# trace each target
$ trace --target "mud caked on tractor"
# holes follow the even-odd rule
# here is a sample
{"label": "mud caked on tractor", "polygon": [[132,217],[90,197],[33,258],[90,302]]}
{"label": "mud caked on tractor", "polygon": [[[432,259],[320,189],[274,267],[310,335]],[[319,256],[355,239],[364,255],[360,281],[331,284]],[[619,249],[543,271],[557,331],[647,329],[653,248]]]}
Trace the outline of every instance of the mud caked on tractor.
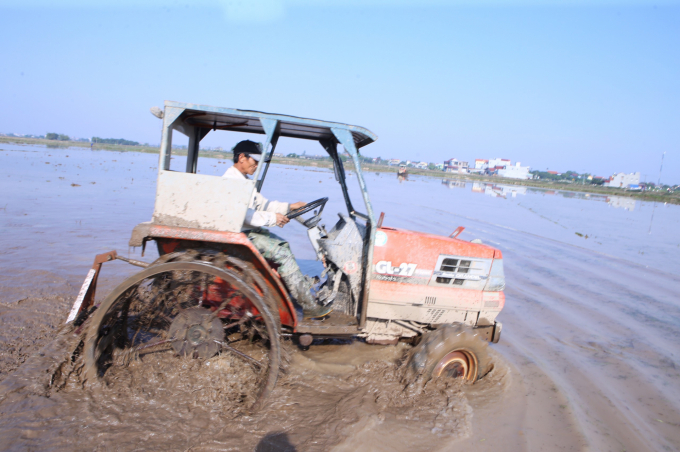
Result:
{"label": "mud caked on tractor", "polygon": [[[486,343],[499,341],[501,324],[495,321],[505,302],[502,253],[491,246],[458,239],[462,226],[447,237],[383,226],[383,215],[376,218],[363,177],[359,149],[378,139],[370,130],[356,126],[297,117],[168,101],[154,113],[163,119],[156,197],[152,220],[135,226],[129,245],[142,248],[152,239],[161,257],[151,264],[118,256],[115,252],[98,255],[68,318],[80,325],[87,319],[83,352],[89,378],[101,378],[114,366],[126,366],[133,360],[154,357],[165,360],[187,358],[208,359],[218,354],[231,356],[241,375],[249,374],[252,381],[241,398],[252,409],[260,408],[276,384],[281,364],[281,340],[291,338],[305,348],[316,338],[358,338],[370,344],[412,343],[405,366],[410,376],[425,381],[444,376],[475,382],[491,369]],[[318,141],[332,161],[335,179],[339,183],[347,210],[330,229],[319,223],[326,197],[287,214],[305,225],[313,249],[325,267],[321,278],[329,294],[324,303],[332,303],[333,311],[323,318],[303,319],[275,267],[260,254],[242,230],[252,195],[263,187],[279,137],[288,137]],[[212,129],[264,135],[263,155],[253,179],[233,179],[196,173],[200,142]],[[121,283],[95,307],[95,287],[101,264],[116,257],[145,269]],[[366,211],[356,210],[348,190],[339,143],[351,160]],[[185,171],[170,171],[172,136],[176,131],[189,137]],[[300,219],[310,211],[312,218]]]}

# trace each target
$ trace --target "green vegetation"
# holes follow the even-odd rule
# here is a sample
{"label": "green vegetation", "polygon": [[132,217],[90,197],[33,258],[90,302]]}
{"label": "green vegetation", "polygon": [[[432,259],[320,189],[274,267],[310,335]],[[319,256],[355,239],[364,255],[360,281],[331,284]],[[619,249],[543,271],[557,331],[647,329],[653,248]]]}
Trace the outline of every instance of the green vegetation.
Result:
{"label": "green vegetation", "polygon": [[137,142],[124,139],[108,138],[92,137],[91,141],[92,143],[111,144],[120,145],[133,146],[137,146],[140,144]]}
{"label": "green vegetation", "polygon": [[46,133],[45,138],[49,140],[66,141],[70,141],[70,137],[67,135],[55,133]]}
{"label": "green vegetation", "polygon": [[567,183],[581,183],[602,185],[603,181],[602,179],[592,178],[588,180],[591,175],[588,173],[579,174],[578,172],[570,170],[563,173],[555,174],[545,171],[536,171],[538,170],[529,172],[534,176],[535,179],[551,181],[559,181]]}

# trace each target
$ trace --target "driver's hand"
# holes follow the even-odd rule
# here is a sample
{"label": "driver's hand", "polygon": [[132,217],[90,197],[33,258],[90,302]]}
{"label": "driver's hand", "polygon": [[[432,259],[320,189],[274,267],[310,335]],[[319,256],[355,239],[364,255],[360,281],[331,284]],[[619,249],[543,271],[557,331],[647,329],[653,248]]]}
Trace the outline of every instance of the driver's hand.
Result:
{"label": "driver's hand", "polygon": [[282,227],[290,221],[286,216],[278,213],[276,213],[276,225],[280,227]]}
{"label": "driver's hand", "polygon": [[298,202],[291,204],[290,204],[289,208],[291,211],[302,207],[306,205],[308,203],[300,201],[302,202]]}

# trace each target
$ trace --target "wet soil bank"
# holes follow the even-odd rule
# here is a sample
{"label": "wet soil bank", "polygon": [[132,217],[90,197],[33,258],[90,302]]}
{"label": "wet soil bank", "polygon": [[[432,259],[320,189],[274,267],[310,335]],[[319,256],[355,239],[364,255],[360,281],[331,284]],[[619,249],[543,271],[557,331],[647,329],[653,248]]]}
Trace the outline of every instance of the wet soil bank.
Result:
{"label": "wet soil bank", "polygon": [[[477,386],[431,385],[420,392],[401,383],[399,365],[405,346],[370,346],[363,343],[316,343],[306,352],[287,344],[287,366],[265,409],[255,415],[244,415],[228,389],[240,384],[225,355],[203,360],[134,361],[128,369],[100,383],[83,384],[77,354],[79,337],[61,325],[95,254],[114,249],[126,255],[128,235],[136,223],[149,220],[153,208],[156,162],[153,155],[76,151],[24,147],[0,152],[0,232],[4,246],[0,250],[0,446],[4,450],[266,450],[407,451],[434,450],[523,451],[527,450],[660,451],[680,450],[680,265],[678,261],[680,214],[677,207],[639,203],[633,210],[617,209],[606,203],[529,194],[499,199],[447,187],[423,177],[403,183],[383,175],[366,175],[375,211],[386,211],[385,225],[447,235],[459,225],[466,227],[461,239],[479,238],[503,251],[507,283],[506,306],[498,319],[504,323],[502,341],[491,346],[495,367]],[[333,223],[333,211],[343,211],[342,195],[328,172],[273,166],[266,182],[274,187],[264,195],[285,200],[307,199],[310,184],[331,198],[325,210],[328,225]],[[116,262],[106,264],[98,287],[101,296],[138,269]],[[313,257],[303,228],[288,227],[279,233],[289,239],[298,259]],[[228,165],[211,162],[203,173],[221,174]],[[141,258],[138,250],[127,250],[130,257]],[[145,261],[156,259],[150,246]]]}

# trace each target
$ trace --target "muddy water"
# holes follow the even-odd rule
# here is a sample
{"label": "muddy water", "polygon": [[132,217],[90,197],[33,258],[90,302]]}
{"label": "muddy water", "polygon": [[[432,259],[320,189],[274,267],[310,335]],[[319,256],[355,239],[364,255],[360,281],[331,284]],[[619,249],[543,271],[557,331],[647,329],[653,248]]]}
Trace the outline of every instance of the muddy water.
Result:
{"label": "muddy water", "polygon": [[[443,234],[465,225],[462,239],[478,238],[503,250],[507,282],[507,305],[499,319],[504,325],[502,341],[492,346],[495,369],[474,387],[440,384],[421,391],[400,384],[397,363],[405,349],[353,343],[315,344],[306,352],[287,346],[288,365],[266,409],[254,416],[242,416],[225,389],[241,383],[224,370],[230,368],[226,355],[205,362],[181,361],[172,370],[133,363],[126,375],[111,383],[82,386],[75,366],[65,365],[75,344],[72,336],[57,333],[94,255],[112,249],[139,259],[139,250],[128,250],[127,243],[132,226],[152,216],[157,160],[156,155],[0,145],[0,320],[2,327],[0,350],[0,444],[7,450],[460,450],[680,450],[680,346],[679,207],[614,198],[418,178],[402,181],[391,175],[365,175],[375,210],[386,212],[385,225]],[[270,170],[263,194],[285,200],[309,200],[309,193],[332,197],[324,212],[327,226],[333,224],[334,213],[343,211],[342,196],[330,172],[313,168],[275,166]],[[137,269],[120,262],[106,263],[98,288],[102,295]],[[300,260],[314,257],[302,227],[293,223],[282,230]],[[198,164],[202,174],[221,174],[230,164],[206,159]],[[357,196],[355,177],[349,174],[353,196]],[[308,272],[317,268],[312,261],[302,262]],[[157,257],[150,248],[144,260]]]}

